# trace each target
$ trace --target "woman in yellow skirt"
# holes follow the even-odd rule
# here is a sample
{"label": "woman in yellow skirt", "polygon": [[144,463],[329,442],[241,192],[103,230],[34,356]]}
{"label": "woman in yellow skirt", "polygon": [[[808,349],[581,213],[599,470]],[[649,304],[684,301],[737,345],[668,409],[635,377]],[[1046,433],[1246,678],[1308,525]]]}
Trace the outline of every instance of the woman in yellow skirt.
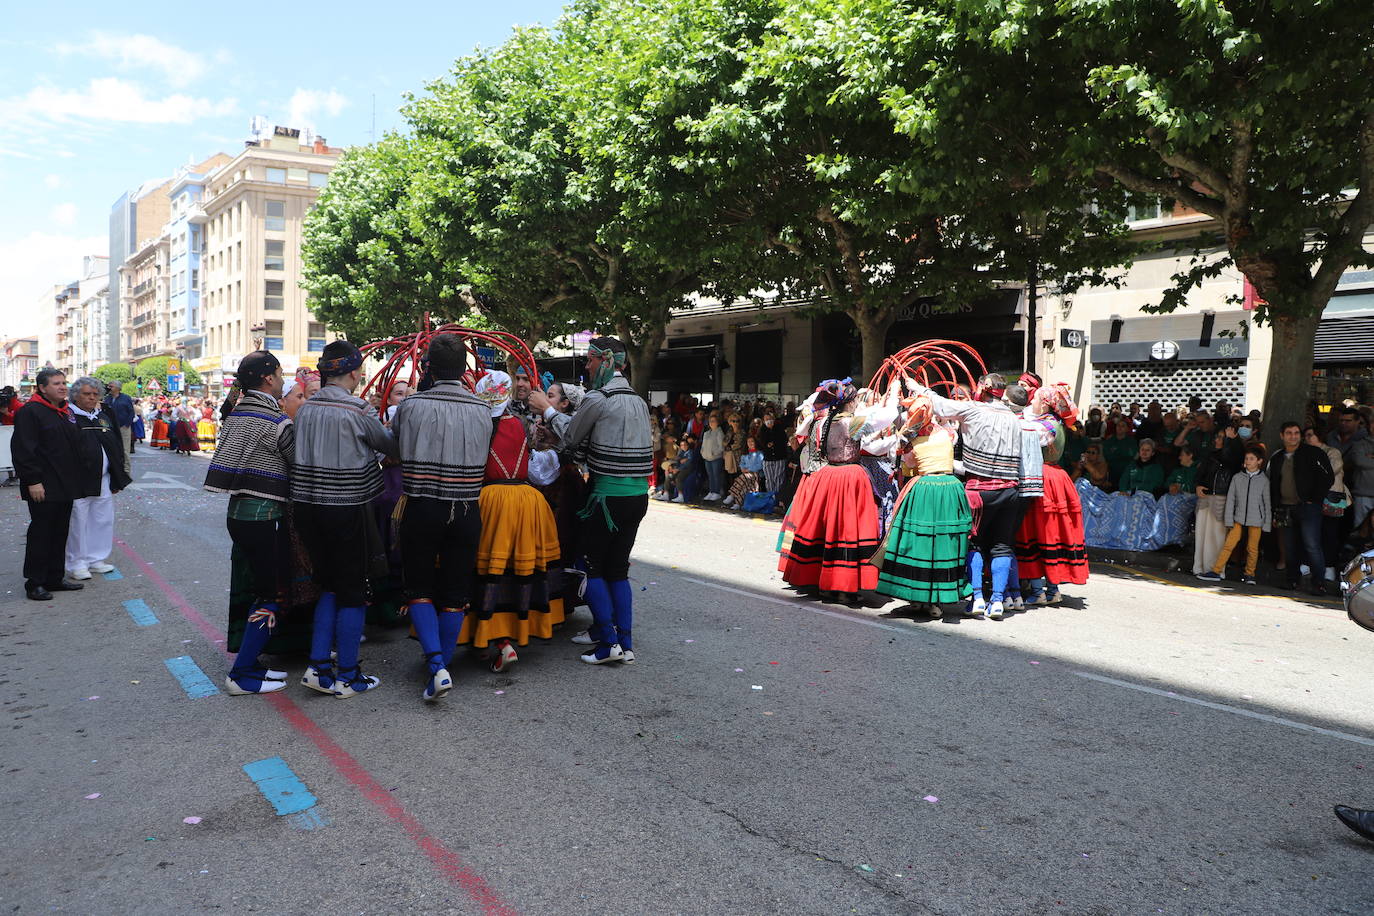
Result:
{"label": "woman in yellow skirt", "polygon": [[503,372],[490,372],[477,382],[476,391],[492,408],[494,431],[479,502],[482,530],[476,561],[477,584],[470,612],[466,615],[458,643],[491,650],[491,670],[501,672],[519,659],[515,647],[527,645],[531,636],[547,639],[553,635],[553,627],[564,621],[563,600],[549,596],[548,569],[557,565],[561,553],[554,516],[542,494],[528,482],[530,451],[528,432],[522,420],[506,413],[510,389],[509,376]]}

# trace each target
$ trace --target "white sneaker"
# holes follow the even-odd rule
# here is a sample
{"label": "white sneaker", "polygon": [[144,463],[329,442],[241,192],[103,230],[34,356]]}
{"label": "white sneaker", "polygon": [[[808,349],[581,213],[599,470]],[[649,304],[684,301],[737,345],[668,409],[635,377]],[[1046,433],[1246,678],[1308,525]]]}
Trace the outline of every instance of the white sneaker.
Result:
{"label": "white sneaker", "polygon": [[1000,601],[992,601],[987,608],[987,615],[989,619],[996,620],[1002,620],[1004,617],[1004,604]]}
{"label": "white sneaker", "polygon": [[225,692],[232,696],[271,693],[286,689],[287,685],[283,680],[263,680],[259,682],[261,686],[257,691],[241,686],[230,676],[225,676],[224,683]]}
{"label": "white sneaker", "polygon": [[685,503],[684,495],[680,493],[670,501],[674,503],[678,503],[680,504]]}
{"label": "white sneaker", "polygon": [[422,694],[423,700],[427,702],[435,702],[445,696],[451,689],[453,685],[452,677],[446,668],[440,668],[429,680]]}
{"label": "white sneaker", "polygon": [[728,497],[723,501],[723,506],[727,508],[733,508],[736,503],[735,499],[732,497]]}
{"label": "white sneaker", "polygon": [[1311,569],[1309,565],[1305,564],[1300,564],[1300,572],[1301,576],[1309,576],[1311,573]]}
{"label": "white sneaker", "polygon": [[336,678],[333,693],[335,697],[345,699],[377,688],[380,684],[380,679],[374,676],[364,675],[359,670],[359,676],[349,683]]}
{"label": "white sneaker", "polygon": [[965,616],[977,618],[982,618],[986,612],[987,606],[985,599],[976,596],[971,598],[965,609]]}
{"label": "white sneaker", "polygon": [[1325,567],[1325,578],[1327,581],[1331,581],[1335,580],[1336,576],[1336,572],[1334,567]]}
{"label": "white sneaker", "polygon": [[721,494],[715,492],[711,492],[705,496],[704,501],[718,501],[722,498]]}
{"label": "white sneaker", "polygon": [[319,672],[314,666],[307,668],[305,673],[301,680],[302,685],[317,692],[327,695],[334,695],[337,681],[332,670],[330,675],[322,678]]}
{"label": "white sneaker", "polygon": [[86,568],[77,568],[68,571],[68,575],[71,579],[80,580],[90,580],[92,577],[91,572]]}
{"label": "white sneaker", "polygon": [[1006,602],[1006,606],[1012,610],[1020,611],[1025,609],[1026,606],[1022,595],[1016,595],[1010,596]]}
{"label": "white sneaker", "polygon": [[580,660],[585,663],[593,665],[597,665],[606,664],[612,662],[619,662],[623,660],[624,653],[620,646],[617,644],[611,646],[609,653],[605,658],[598,658],[595,651],[584,654],[580,656]]}
{"label": "white sneaker", "polygon": [[115,567],[111,564],[103,562],[92,563],[88,568],[91,573],[105,574],[114,571]]}
{"label": "white sneaker", "polygon": [[634,650],[623,649],[622,654],[619,660],[623,663],[628,664],[633,664],[636,660]]}
{"label": "white sneaker", "polygon": [[595,645],[597,641],[590,636],[589,630],[584,630],[579,632],[569,640],[576,645]]}

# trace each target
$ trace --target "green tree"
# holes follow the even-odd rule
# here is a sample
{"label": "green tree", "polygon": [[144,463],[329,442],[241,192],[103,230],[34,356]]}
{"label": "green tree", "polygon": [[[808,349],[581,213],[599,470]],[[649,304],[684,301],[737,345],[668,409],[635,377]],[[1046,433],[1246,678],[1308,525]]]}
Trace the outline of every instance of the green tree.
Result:
{"label": "green tree", "polygon": [[117,362],[103,365],[96,369],[92,376],[106,383],[118,381],[125,386],[134,379],[134,371],[127,363]]}
{"label": "green tree", "polygon": [[[895,57],[895,36],[878,37],[908,4],[878,2],[887,11],[875,14],[868,4],[841,0],[718,2],[681,4],[693,45],[730,48],[716,101],[704,116],[691,120],[683,157],[688,169],[703,175],[740,231],[761,251],[756,285],[818,300],[812,311],[839,310],[853,321],[861,341],[863,375],[871,375],[887,352],[887,334],[903,308],[921,297],[934,297],[948,309],[1002,284],[1024,280],[1034,260],[1043,278],[1065,288],[1107,279],[1104,269],[1123,263],[1130,253],[1111,204],[1083,212],[1088,189],[1062,175],[1030,181],[1030,165],[1011,172],[990,168],[990,161],[1007,162],[1010,152],[981,150],[985,162],[957,161],[939,144],[917,144],[897,129],[885,100],[895,72],[908,73],[925,85],[937,79],[940,47],[910,41]],[[1046,225],[1032,239],[1024,229],[1023,212],[1043,213]]]}
{"label": "green tree", "polygon": [[[134,376],[141,384],[143,393],[148,393],[147,384],[150,380],[155,380],[159,383],[161,393],[167,394],[168,356],[154,356],[140,361],[134,369]],[[185,385],[200,385],[202,380],[197,371],[184,360],[181,362]]]}
{"label": "green tree", "polygon": [[[1034,111],[1039,167],[1098,177],[1137,194],[1180,203],[1212,218],[1188,248],[1224,250],[1222,258],[1195,257],[1154,307],[1165,312],[1178,307],[1199,284],[1233,266],[1244,274],[1264,301],[1255,318],[1273,325],[1274,339],[1263,411],[1271,419],[1301,418],[1308,393],[1316,327],[1344,270],[1374,263],[1363,239],[1374,224],[1374,45],[1374,4],[1318,0],[1306,4],[1282,0],[1237,4],[1184,0],[1041,0],[1000,5],[964,0],[925,0],[917,5],[882,4],[906,39],[894,54],[910,51],[906,73],[918,68],[932,35],[958,49],[940,64],[940,84],[963,89],[976,103],[965,112],[977,120],[1019,124],[1018,111]],[[934,119],[927,95],[886,78],[884,94],[898,126],[911,136],[923,136]]]}

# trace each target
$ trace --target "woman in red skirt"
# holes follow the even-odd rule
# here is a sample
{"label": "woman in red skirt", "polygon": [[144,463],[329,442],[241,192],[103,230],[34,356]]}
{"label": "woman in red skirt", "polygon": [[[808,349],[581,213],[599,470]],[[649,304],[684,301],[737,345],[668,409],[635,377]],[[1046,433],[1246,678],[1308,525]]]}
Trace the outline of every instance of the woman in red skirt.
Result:
{"label": "woman in red skirt", "polygon": [[815,403],[817,408],[827,408],[823,419],[818,417],[810,432],[810,444],[814,454],[825,462],[799,491],[788,513],[783,535],[779,568],[785,581],[794,586],[818,589],[841,600],[856,600],[859,591],[877,587],[877,568],[867,562],[878,545],[878,513],[868,475],[858,463],[861,451],[859,440],[851,436],[852,410],[857,390],[847,380],[822,383]]}
{"label": "woman in red skirt", "polygon": [[1061,584],[1086,584],[1089,572],[1080,499],[1070,477],[1058,464],[1064,441],[1063,424],[1077,422],[1077,410],[1064,385],[1058,384],[1038,389],[1025,415],[1046,429],[1043,468],[1044,496],[1031,501],[1017,537],[1016,550],[1020,579],[1029,580],[1022,588],[1027,604],[1058,604]]}

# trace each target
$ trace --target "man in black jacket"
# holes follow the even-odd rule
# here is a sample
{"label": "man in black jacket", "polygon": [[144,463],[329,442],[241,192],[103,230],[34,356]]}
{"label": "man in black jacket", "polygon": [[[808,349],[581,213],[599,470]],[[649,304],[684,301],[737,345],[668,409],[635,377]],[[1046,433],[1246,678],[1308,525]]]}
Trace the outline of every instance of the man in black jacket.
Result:
{"label": "man in black jacket", "polygon": [[1305,556],[1311,572],[1311,592],[1317,595],[1324,595],[1323,582],[1327,560],[1323,555],[1322,534],[1322,505],[1334,481],[1334,473],[1326,453],[1321,449],[1302,442],[1301,425],[1290,420],[1281,426],[1282,448],[1268,462],[1268,472],[1271,488],[1271,503],[1275,508],[1276,519],[1288,516],[1282,529],[1287,559],[1288,587],[1296,590],[1300,583],[1300,559]]}
{"label": "man in black jacket", "polygon": [[84,490],[74,502],[66,550],[66,566],[68,577],[77,580],[91,579],[93,573],[107,573],[115,568],[106,561],[113,548],[114,522],[114,495],[128,486],[131,480],[125,466],[127,454],[120,436],[118,419],[110,407],[100,404],[104,384],[92,377],[83,377],[70,386],[68,407],[81,434],[80,451],[85,476]]}
{"label": "man in black jacket", "polygon": [[26,596],[32,600],[52,600],[51,591],[80,590],[83,585],[64,581],[65,551],[74,499],[85,496],[83,471],[79,447],[80,432],[66,403],[67,387],[65,375],[60,370],[45,369],[38,371],[34,395],[16,414],[12,449],[13,461],[20,478],[22,498],[27,502],[31,520],[28,527],[24,566]]}

